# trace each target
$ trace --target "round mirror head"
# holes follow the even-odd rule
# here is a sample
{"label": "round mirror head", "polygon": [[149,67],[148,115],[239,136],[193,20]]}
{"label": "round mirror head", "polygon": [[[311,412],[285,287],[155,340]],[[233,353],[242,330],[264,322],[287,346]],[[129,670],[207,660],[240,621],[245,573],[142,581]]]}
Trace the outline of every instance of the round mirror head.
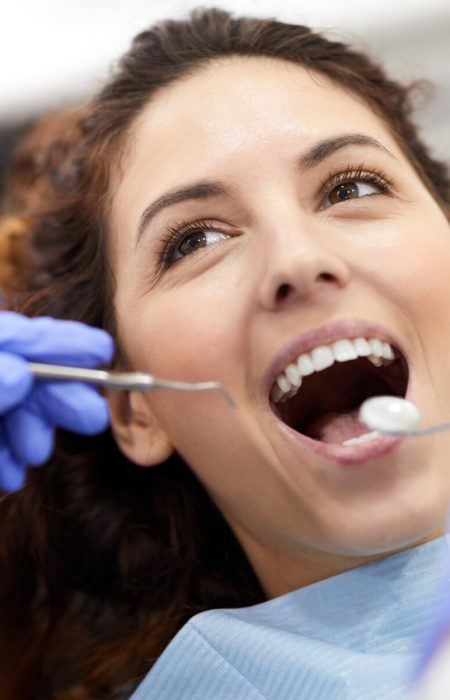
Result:
{"label": "round mirror head", "polygon": [[359,415],[359,420],[371,430],[389,433],[414,431],[420,427],[421,419],[420,413],[417,407],[411,402],[405,399],[393,396],[376,396],[364,401],[360,408]]}

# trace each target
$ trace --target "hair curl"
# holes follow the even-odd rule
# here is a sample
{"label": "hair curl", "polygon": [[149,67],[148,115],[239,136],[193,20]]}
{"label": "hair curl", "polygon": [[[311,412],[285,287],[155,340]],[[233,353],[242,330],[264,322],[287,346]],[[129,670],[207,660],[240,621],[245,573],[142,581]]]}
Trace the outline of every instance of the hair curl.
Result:
{"label": "hair curl", "polygon": [[[0,696],[21,699],[79,700],[127,697],[182,624],[194,613],[215,607],[248,605],[265,599],[259,584],[231,530],[194,476],[177,455],[164,464],[146,471],[127,461],[117,448],[109,432],[91,439],[60,432],[54,456],[43,469],[31,471],[22,492],[0,498],[0,567],[4,573],[0,580]],[[424,183],[444,209],[449,205],[450,181],[445,165],[430,156],[411,119],[410,89],[388,79],[380,67],[363,54],[303,27],[267,19],[235,18],[221,9],[195,10],[187,20],[167,20],[138,35],[105,88],[88,105],[49,118],[20,146],[10,171],[8,207],[10,218],[2,223],[0,238],[9,240],[10,260],[2,281],[9,294],[9,306],[26,314],[76,319],[116,333],[113,300],[114,277],[108,265],[107,242],[109,187],[112,170],[118,167],[134,119],[158,90],[197,71],[206,63],[227,56],[265,56],[288,61],[323,74],[367,103],[383,120]]]}

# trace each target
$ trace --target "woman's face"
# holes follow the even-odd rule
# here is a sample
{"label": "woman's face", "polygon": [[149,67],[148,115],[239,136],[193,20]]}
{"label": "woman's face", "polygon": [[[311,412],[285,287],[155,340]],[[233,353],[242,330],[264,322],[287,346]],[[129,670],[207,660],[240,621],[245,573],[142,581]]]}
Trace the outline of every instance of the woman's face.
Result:
{"label": "woman's face", "polygon": [[[145,398],[133,394],[117,436],[127,454],[141,464],[153,464],[172,445],[188,462],[236,533],[268,593],[273,596],[441,533],[450,492],[449,433],[426,439],[376,438],[367,443],[341,444],[365,431],[357,421],[357,408],[366,395],[404,393],[420,407],[425,425],[450,419],[450,227],[447,219],[420,180],[381,120],[360,100],[329,82],[325,77],[277,60],[232,58],[211,64],[194,75],[159,92],[136,121],[113,193],[111,253],[117,286],[115,302],[123,344],[132,366],[158,376],[190,381],[219,380],[237,401],[233,410],[218,392],[192,393],[160,392]],[[304,377],[295,399],[274,404],[282,391],[271,388],[290,364],[301,368]],[[387,354],[385,367],[373,358],[381,347]],[[388,342],[399,359],[389,360],[389,348],[377,341]],[[288,371],[294,384],[299,381],[292,369]]]}

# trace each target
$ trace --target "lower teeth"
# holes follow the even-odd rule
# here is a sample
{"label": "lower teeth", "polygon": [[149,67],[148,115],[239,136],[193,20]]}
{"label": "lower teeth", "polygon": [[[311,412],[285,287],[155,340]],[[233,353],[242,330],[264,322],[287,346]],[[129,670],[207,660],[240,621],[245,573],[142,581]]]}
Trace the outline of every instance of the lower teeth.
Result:
{"label": "lower teeth", "polygon": [[364,434],[360,436],[346,440],[341,444],[345,445],[353,445],[365,443],[375,439],[381,435],[381,433],[377,431],[373,431]]}

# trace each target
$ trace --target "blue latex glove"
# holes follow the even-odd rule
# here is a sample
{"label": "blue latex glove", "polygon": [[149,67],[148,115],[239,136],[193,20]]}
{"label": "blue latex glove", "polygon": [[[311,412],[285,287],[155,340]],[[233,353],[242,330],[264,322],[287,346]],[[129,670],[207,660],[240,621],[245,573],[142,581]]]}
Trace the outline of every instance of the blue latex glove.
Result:
{"label": "blue latex glove", "polygon": [[105,331],[72,321],[63,321],[45,317],[30,319],[15,313],[4,311],[0,313],[0,489],[11,492],[19,489],[25,481],[26,467],[40,465],[50,457],[54,441],[54,430],[56,426],[78,433],[93,434],[106,430],[109,420],[107,403],[94,387],[78,382],[48,381],[36,381],[27,369],[26,362],[31,361],[73,365],[81,367],[95,367],[109,362],[113,353],[113,341]]}

